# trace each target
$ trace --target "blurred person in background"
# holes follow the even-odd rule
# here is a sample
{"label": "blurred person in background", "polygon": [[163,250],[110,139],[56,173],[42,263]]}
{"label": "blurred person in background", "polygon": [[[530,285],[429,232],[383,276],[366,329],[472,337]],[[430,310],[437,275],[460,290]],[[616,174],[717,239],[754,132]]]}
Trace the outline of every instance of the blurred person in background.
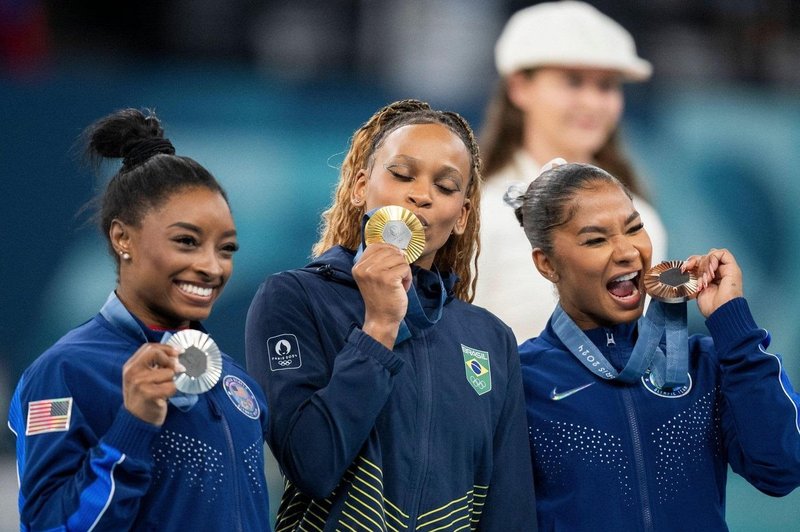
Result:
{"label": "blurred person in background", "polygon": [[501,79],[488,106],[481,141],[485,180],[483,188],[481,239],[475,304],[485,307],[509,324],[519,341],[535,336],[543,329],[555,303],[554,286],[546,279],[535,274],[532,262],[523,259],[531,254],[531,249],[511,211],[504,203],[503,196],[510,185],[521,182],[522,191],[540,171],[543,163],[559,157],[569,162],[591,163],[600,166],[619,178],[634,193],[634,201],[652,238],[655,257],[660,260],[666,256],[667,236],[658,213],[645,199],[644,189],[621,149],[619,128],[624,102],[622,82],[647,80],[651,74],[651,64],[637,56],[634,42],[630,34],[616,22],[586,3],[566,0],[539,4],[519,11],[510,18],[496,43],[495,60]]}
{"label": "blurred person in background", "polygon": [[714,249],[672,266],[687,278],[686,297],[695,297],[710,335],[680,335],[680,324],[670,319],[685,301],[652,301],[643,317],[645,289],[653,248],[627,188],[607,172],[588,164],[563,164],[544,172],[530,184],[515,212],[531,245],[537,273],[556,284],[560,298],[543,332],[520,345],[520,351],[540,530],[593,531],[597,530],[644,531],[698,530],[725,531],[725,494],[728,466],[765,494],[783,497],[800,485],[800,398],[790,383],[779,356],[769,352],[770,333],[756,325],[744,294],[742,272],[730,250]]}
{"label": "blurred person in background", "polygon": [[[278,513],[276,530],[324,529],[413,530],[536,530],[535,506],[516,343],[510,329],[487,311],[469,304],[474,288],[473,266],[479,221],[481,156],[469,125],[457,114],[433,110],[425,102],[405,100],[383,107],[354,134],[343,164],[332,207],[324,214],[321,238],[314,247],[315,260],[305,268],[270,275],[255,295],[246,322],[247,369],[263,384],[270,404],[269,444],[286,478],[286,488]],[[425,237],[420,257],[408,259],[400,248],[380,241],[364,246],[361,224],[375,209],[391,205],[403,207],[418,217]]]}
{"label": "blurred person in background", "polygon": [[21,529],[26,530],[269,530],[268,491],[263,470],[263,444],[267,423],[266,399],[258,386],[234,360],[221,353],[219,380],[204,393],[177,392],[175,378],[187,370],[179,360],[180,351],[164,342],[173,334],[186,329],[204,333],[200,320],[206,319],[230,277],[238,245],[236,229],[225,192],[213,176],[193,159],[177,155],[155,115],[128,108],[96,121],[87,131],[87,154],[93,159],[122,158],[123,163],[98,200],[100,227],[115,260],[118,282],[97,316],[63,336],[24,372],[15,391],[9,413],[9,425],[16,436]]}

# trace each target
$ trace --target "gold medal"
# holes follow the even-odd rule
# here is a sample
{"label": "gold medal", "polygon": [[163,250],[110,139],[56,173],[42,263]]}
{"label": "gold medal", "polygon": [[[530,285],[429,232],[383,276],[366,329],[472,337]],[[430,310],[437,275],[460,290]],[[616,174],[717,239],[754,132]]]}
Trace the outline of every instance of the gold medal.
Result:
{"label": "gold medal", "polygon": [[699,284],[697,278],[693,272],[681,272],[682,261],[664,261],[650,269],[644,276],[644,287],[647,293],[654,299],[668,303],[679,303],[684,302],[696,296],[699,290]]}
{"label": "gold medal", "polygon": [[389,205],[375,211],[366,223],[364,230],[364,240],[367,245],[382,242],[391,244],[402,250],[405,254],[406,260],[410,264],[419,258],[425,248],[425,237],[424,228],[418,218],[409,210],[399,206]]}
{"label": "gold medal", "polygon": [[173,379],[178,390],[185,393],[198,394],[206,392],[215,386],[221,376],[222,366],[222,358],[220,350],[214,341],[209,335],[198,330],[186,329],[177,332],[168,339],[166,343],[176,348],[180,352],[179,362],[186,368],[185,372],[177,374]]}

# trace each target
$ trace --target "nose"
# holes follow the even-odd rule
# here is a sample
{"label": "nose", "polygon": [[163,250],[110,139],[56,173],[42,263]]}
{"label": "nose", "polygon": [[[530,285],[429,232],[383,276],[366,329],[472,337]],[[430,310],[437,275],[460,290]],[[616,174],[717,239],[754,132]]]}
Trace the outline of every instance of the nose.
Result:
{"label": "nose", "polygon": [[432,201],[430,192],[426,184],[421,182],[423,180],[418,180],[412,184],[408,193],[408,201],[416,207],[427,207],[431,205]]}
{"label": "nose", "polygon": [[614,239],[614,246],[612,258],[617,264],[626,264],[634,262],[640,258],[640,253],[638,248],[632,244],[634,243],[625,236],[620,236]]}
{"label": "nose", "polygon": [[619,97],[615,91],[602,86],[601,82],[587,82],[581,87],[580,96],[580,102],[586,108],[595,110],[600,109],[606,109],[610,106],[614,105],[615,99]]}
{"label": "nose", "polygon": [[225,270],[222,263],[221,259],[215,249],[208,248],[203,250],[194,265],[195,269],[207,279],[210,280],[218,278],[223,275]]}

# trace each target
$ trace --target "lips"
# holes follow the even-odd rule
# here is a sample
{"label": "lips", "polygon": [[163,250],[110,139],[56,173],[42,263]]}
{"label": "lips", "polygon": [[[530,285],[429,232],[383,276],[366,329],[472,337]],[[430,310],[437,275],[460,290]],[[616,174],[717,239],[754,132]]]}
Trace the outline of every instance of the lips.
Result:
{"label": "lips", "polygon": [[429,224],[426,218],[422,215],[418,213],[414,213],[416,217],[417,217],[424,228],[426,228],[430,225]]}

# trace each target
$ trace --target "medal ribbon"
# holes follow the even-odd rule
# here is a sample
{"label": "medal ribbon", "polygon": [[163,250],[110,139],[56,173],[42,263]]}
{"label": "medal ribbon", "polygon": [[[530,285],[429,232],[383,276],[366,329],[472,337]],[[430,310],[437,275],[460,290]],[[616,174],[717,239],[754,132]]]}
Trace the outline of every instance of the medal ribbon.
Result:
{"label": "medal ribbon", "polygon": [[[645,315],[638,321],[638,338],[627,363],[621,372],[617,371],[587,336],[564,311],[558,303],[551,319],[553,328],[556,334],[574,356],[588,369],[601,378],[608,380],[616,379],[628,383],[636,382],[649,368],[656,386],[669,388],[685,385],[688,380],[688,339],[685,303],[673,304],[666,304],[656,300],[652,300]],[[666,330],[667,355],[665,355],[658,345]]]}
{"label": "medal ribbon", "polygon": [[[136,320],[121,302],[113,290],[99,312],[108,322],[129,333],[140,338],[144,344],[149,341]],[[193,407],[198,401],[198,396],[195,394],[188,394],[178,391],[168,400],[175,406],[183,411],[187,411]],[[166,331],[163,336],[160,343],[165,343],[171,337],[173,333]]]}
{"label": "medal ribbon", "polygon": [[[407,292],[408,300],[408,305],[405,318],[401,321],[396,339],[394,345],[396,346],[412,337],[408,324],[412,324],[417,329],[423,330],[436,324],[441,318],[447,295],[445,286],[440,273],[435,269],[433,270],[437,277],[439,288],[439,301],[431,318],[427,315],[419,299],[413,280]],[[366,246],[364,239],[364,229],[368,220],[377,209],[371,210],[363,215],[362,220],[362,242],[354,257],[353,264],[357,263]]]}

